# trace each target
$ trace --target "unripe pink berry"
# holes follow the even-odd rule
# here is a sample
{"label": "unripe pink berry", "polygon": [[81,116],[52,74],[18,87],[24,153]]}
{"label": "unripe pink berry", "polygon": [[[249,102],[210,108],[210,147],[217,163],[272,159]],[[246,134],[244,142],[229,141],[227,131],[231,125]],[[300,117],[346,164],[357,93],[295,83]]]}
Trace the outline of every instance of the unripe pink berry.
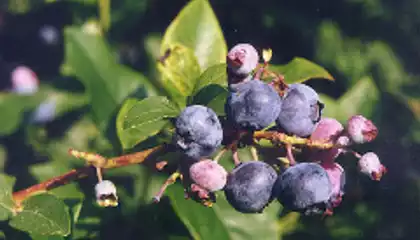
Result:
{"label": "unripe pink berry", "polygon": [[378,133],[378,129],[377,128],[373,123],[373,122],[361,115],[356,115],[349,118],[349,119],[347,123],[347,132],[349,136],[354,143],[360,144],[373,141],[376,137]]}
{"label": "unripe pink berry", "polygon": [[229,68],[237,74],[244,75],[248,75],[257,67],[259,59],[259,55],[257,51],[251,44],[245,43],[239,43],[230,49],[227,55],[227,63]]}
{"label": "unripe pink berry", "polygon": [[359,170],[364,174],[370,177],[372,180],[379,181],[381,178],[387,171],[386,167],[381,163],[377,155],[373,152],[369,152],[367,153],[366,153],[359,159],[358,164]]}
{"label": "unripe pink berry", "polygon": [[[313,133],[311,134],[310,139],[316,141],[324,143],[331,142],[335,143],[340,140],[340,144],[346,144],[345,137],[341,135],[344,129],[341,123],[335,119],[331,118],[323,117],[317,125],[317,126]],[[321,162],[327,161],[332,162],[341,154],[342,150],[339,148],[332,148],[332,149],[314,152],[310,157],[313,161],[323,161]]]}
{"label": "unripe pink berry", "polygon": [[340,122],[333,118],[323,117],[318,124],[316,128],[312,134],[311,135],[311,139],[324,142],[335,141],[341,133],[342,132],[344,128]]}
{"label": "unripe pink berry", "polygon": [[332,186],[332,193],[331,202],[333,206],[333,207],[337,207],[341,202],[342,198],[344,194],[344,188],[346,179],[345,178],[345,172],[342,166],[337,163],[333,162],[324,162],[320,164],[326,171],[330,179]]}
{"label": "unripe pink berry", "polygon": [[29,68],[25,66],[19,66],[15,68],[11,74],[12,87],[12,91],[13,91],[18,94],[23,95],[29,95],[33,94],[37,92],[39,87],[39,81],[37,75]]}
{"label": "unripe pink berry", "polygon": [[199,161],[190,166],[189,172],[191,180],[203,188],[211,192],[217,191],[223,189],[226,183],[227,179],[227,171],[220,165],[216,162],[210,159],[204,159],[206,160]]}

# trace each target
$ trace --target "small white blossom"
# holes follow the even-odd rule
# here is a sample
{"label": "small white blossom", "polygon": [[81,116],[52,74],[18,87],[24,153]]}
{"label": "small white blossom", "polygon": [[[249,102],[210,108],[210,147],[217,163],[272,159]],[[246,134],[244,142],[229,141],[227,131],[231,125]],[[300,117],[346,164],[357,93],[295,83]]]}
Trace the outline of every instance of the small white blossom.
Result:
{"label": "small white blossom", "polygon": [[103,207],[107,207],[111,206],[114,207],[118,205],[118,199],[116,187],[112,182],[108,180],[104,180],[96,184],[95,189],[96,200],[98,204],[99,205]]}

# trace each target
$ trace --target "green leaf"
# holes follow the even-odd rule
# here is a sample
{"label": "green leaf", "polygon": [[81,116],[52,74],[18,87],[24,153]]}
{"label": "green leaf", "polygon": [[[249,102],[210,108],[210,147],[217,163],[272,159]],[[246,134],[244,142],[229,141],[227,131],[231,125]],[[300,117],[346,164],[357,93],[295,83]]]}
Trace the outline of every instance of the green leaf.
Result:
{"label": "green leaf", "polygon": [[24,113],[36,107],[40,100],[35,96],[25,96],[9,93],[0,93],[0,111],[2,114],[0,121],[0,135],[8,135],[13,133],[20,126],[22,122],[24,117]]}
{"label": "green leaf", "polygon": [[285,81],[290,84],[293,83],[298,83],[303,82],[310,79],[317,78],[321,78],[329,80],[334,80],[334,78],[322,67],[304,58],[299,57],[295,57],[294,59],[285,65],[270,65],[269,69],[273,71],[281,74],[285,76]]}
{"label": "green leaf", "polygon": [[8,219],[12,212],[14,205],[13,197],[12,196],[13,190],[13,186],[15,182],[16,178],[8,176],[4,174],[0,174],[0,221],[3,221]]}
{"label": "green leaf", "polygon": [[186,98],[191,95],[194,89],[195,84],[201,72],[200,67],[195,56],[192,50],[180,44],[174,44],[170,46],[170,51],[168,56],[157,63],[157,68],[161,74],[161,84],[174,101],[181,107],[185,106],[186,102]]}
{"label": "green leaf", "polygon": [[5,169],[8,156],[8,152],[6,147],[4,145],[0,144],[0,172],[4,172],[4,168]]}
{"label": "green leaf", "polygon": [[67,236],[70,232],[70,226],[71,220],[66,206],[63,202],[53,195],[49,194],[40,194],[29,198],[22,202],[23,210],[20,212],[10,220],[9,225],[15,228],[32,234],[49,235],[54,235]]}
{"label": "green leaf", "polygon": [[361,79],[350,89],[336,101],[325,95],[320,94],[321,101],[325,103],[324,116],[336,118],[339,122],[345,122],[351,116],[357,114],[361,114],[368,118],[372,118],[376,109],[380,97],[379,95],[379,91],[371,77],[365,77]]}
{"label": "green leaf", "polygon": [[193,95],[196,95],[200,90],[209,85],[213,84],[217,84],[226,87],[227,85],[227,74],[226,70],[227,66],[225,63],[220,64],[214,65],[205,70],[200,76],[196,82],[196,83]]}
{"label": "green leaf", "polygon": [[215,111],[218,116],[224,116],[225,114],[224,106],[228,95],[228,90],[224,87],[214,84],[210,84],[212,85],[208,85],[200,90],[194,97],[192,101],[192,104],[197,104],[206,106],[210,108]]}
{"label": "green leaf", "polygon": [[94,117],[101,130],[105,130],[108,126],[110,120],[120,104],[130,95],[135,93],[139,94],[143,97],[154,93],[155,90],[145,77],[134,71],[117,63],[108,46],[104,39],[97,35],[88,34],[75,27],[69,27],[65,29],[65,66],[71,69],[71,72],[85,85],[92,107]]}
{"label": "green leaf", "polygon": [[217,214],[214,208],[207,208],[191,200],[184,199],[184,192],[180,184],[176,184],[167,189],[167,193],[171,200],[171,203],[175,211],[187,228],[194,239],[198,240],[203,239],[232,239],[227,228]]}
{"label": "green leaf", "polygon": [[200,204],[193,201],[185,199],[183,190],[180,184],[172,185],[168,190],[168,194],[170,198],[173,208],[190,232],[194,239],[204,239],[202,240],[212,239],[278,239],[279,235],[279,229],[276,221],[279,208],[278,202],[273,202],[266,208],[262,214],[243,214],[233,209],[225,198],[223,192],[218,192],[217,201],[212,208],[205,207]]}
{"label": "green leaf", "polygon": [[154,96],[138,101],[131,99],[126,101],[120,111],[117,118],[117,132],[122,145],[124,149],[132,148],[133,147],[151,136],[156,135],[165,125],[169,123],[169,118],[176,117],[179,113],[179,109],[170,102],[166,97],[158,96]]}
{"label": "green leaf", "polygon": [[223,33],[219,24],[216,16],[207,0],[192,0],[183,8],[175,19],[171,23],[165,32],[162,42],[161,49],[162,56],[173,43],[180,43],[194,50],[194,52],[202,69],[206,69],[211,66],[220,63],[224,63],[227,55],[227,48]]}
{"label": "green leaf", "polygon": [[32,240],[65,240],[65,238],[61,236],[48,236],[36,234],[31,234],[30,236]]}

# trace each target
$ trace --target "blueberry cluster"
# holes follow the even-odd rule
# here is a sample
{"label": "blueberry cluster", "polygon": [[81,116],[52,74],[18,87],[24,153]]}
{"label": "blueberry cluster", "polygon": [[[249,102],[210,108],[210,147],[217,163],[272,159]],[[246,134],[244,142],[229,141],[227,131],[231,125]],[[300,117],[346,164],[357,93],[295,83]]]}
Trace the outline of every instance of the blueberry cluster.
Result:
{"label": "blueberry cluster", "polygon": [[[378,130],[371,121],[360,115],[352,116],[348,121],[345,127],[335,119],[322,117],[323,104],[315,90],[309,86],[301,83],[286,84],[281,77],[275,79],[269,84],[260,79],[261,73],[267,70],[262,67],[257,70],[259,63],[259,54],[251,44],[237,44],[229,52],[227,56],[228,96],[225,103],[226,121],[227,125],[222,127],[221,121],[213,110],[205,106],[195,105],[186,107],[176,119],[173,143],[182,154],[184,162],[188,162],[188,184],[187,198],[195,194],[204,205],[210,206],[209,202],[214,200],[214,193],[222,190],[227,200],[233,208],[242,213],[261,213],[273,200],[277,200],[287,209],[308,215],[317,214],[329,215],[342,201],[346,179],[345,169],[335,161],[341,154],[350,153],[359,159],[358,165],[360,172],[367,175],[374,180],[379,180],[386,171],[376,154],[372,152],[361,155],[349,149],[351,145],[369,142],[376,138]],[[250,138],[256,140],[258,133],[270,140],[276,145],[287,148],[287,155],[283,160],[287,164],[278,168],[258,160],[258,155],[254,155],[254,159],[241,162],[237,154],[237,149],[243,137],[243,133]],[[235,168],[228,173],[218,162],[220,153],[213,159],[209,159],[223,144],[225,148],[220,151],[232,150]],[[293,144],[304,145],[309,153],[306,157],[307,161],[297,162],[293,156]],[[240,134],[226,142],[225,137],[229,130]],[[257,144],[254,140],[246,144]],[[271,134],[265,135],[260,132]]]}

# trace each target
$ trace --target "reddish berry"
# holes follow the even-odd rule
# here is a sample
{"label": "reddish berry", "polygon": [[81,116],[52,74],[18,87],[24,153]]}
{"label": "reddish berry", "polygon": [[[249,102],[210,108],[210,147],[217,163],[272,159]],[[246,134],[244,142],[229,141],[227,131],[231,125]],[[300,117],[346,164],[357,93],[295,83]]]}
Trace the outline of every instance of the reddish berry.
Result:
{"label": "reddish berry", "polygon": [[360,158],[358,162],[359,170],[364,174],[370,177],[372,180],[379,181],[381,178],[387,171],[386,167],[381,163],[378,157],[375,153],[371,152],[367,152],[369,153],[366,153]]}
{"label": "reddish berry", "polygon": [[220,190],[225,186],[227,177],[227,171],[220,165],[215,161],[208,159],[204,159],[206,160],[199,161],[190,166],[189,172],[191,180],[195,182],[196,184],[209,191],[212,192]]}
{"label": "reddish berry", "polygon": [[347,131],[349,136],[354,143],[358,143],[359,144],[373,141],[376,137],[378,133],[378,129],[377,128],[373,123],[373,122],[365,118],[364,116],[360,115],[355,115],[350,118],[347,123]]}

